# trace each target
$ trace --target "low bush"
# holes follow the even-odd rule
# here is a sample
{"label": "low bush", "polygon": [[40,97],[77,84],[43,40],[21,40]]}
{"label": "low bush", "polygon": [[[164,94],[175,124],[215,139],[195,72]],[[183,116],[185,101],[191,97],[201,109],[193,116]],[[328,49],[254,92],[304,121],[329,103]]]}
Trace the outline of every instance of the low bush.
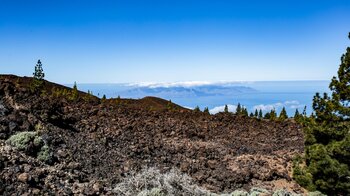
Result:
{"label": "low bush", "polygon": [[35,157],[39,160],[43,162],[47,162],[51,160],[51,155],[49,146],[45,143],[41,136],[39,136],[37,132],[21,132],[11,136],[6,142],[10,145],[21,151],[22,151],[31,156]]}
{"label": "low bush", "polygon": [[13,146],[19,150],[23,150],[22,151],[26,150],[29,144],[36,139],[37,141],[36,137],[38,137],[36,132],[21,132],[17,134],[10,137],[6,142],[12,146]]}

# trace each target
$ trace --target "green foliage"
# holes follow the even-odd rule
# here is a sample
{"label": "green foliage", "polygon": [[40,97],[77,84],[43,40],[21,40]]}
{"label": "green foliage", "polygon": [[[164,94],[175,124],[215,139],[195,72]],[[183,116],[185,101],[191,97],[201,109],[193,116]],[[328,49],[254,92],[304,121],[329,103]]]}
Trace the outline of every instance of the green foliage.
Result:
{"label": "green foliage", "polygon": [[254,115],[252,111],[249,116],[252,117],[254,117]]}
{"label": "green foliage", "polygon": [[242,107],[240,103],[238,103],[236,110],[236,114],[240,115],[241,113],[242,115]]}
{"label": "green foliage", "polygon": [[250,192],[249,196],[258,196],[263,194],[267,195],[265,194],[270,194],[266,189],[258,188],[252,188]]}
{"label": "green foliage", "polygon": [[279,189],[281,190],[277,190],[271,195],[274,196],[292,196],[292,194],[290,194],[287,190],[283,189]]}
{"label": "green foliage", "polygon": [[78,100],[79,96],[78,87],[77,89],[77,84],[78,83],[74,82],[74,85],[71,91],[70,96],[68,96],[68,100],[73,101],[74,101]]}
{"label": "green foliage", "polygon": [[44,79],[45,75],[43,71],[42,64],[40,60],[38,60],[37,64],[36,64],[34,73],[33,74],[33,79],[30,85],[30,90],[33,92],[37,92],[41,90],[43,86],[44,82]]}
{"label": "green foliage", "polygon": [[338,76],[333,78],[330,84],[330,88],[332,92],[332,97],[325,93],[321,96],[318,92],[314,97],[313,102],[313,108],[316,115],[306,119],[305,108],[303,114],[303,123],[305,127],[305,157],[302,162],[295,165],[293,176],[299,184],[310,190],[317,190],[330,195],[350,195],[350,116],[350,111],[349,107],[350,101],[350,48],[348,47],[346,53],[342,57],[338,72]]}
{"label": "green foliage", "polygon": [[37,135],[36,132],[20,132],[20,133],[13,135],[7,140],[7,144],[8,143],[12,146],[13,146],[19,150],[26,150],[26,149],[30,142],[34,140],[35,139]]}
{"label": "green foliage", "polygon": [[271,121],[272,120],[276,120],[277,119],[277,115],[275,109],[273,109],[272,111],[271,109],[270,116]]}
{"label": "green foliage", "polygon": [[[51,94],[53,97],[60,98],[64,98],[70,101],[75,101],[79,100],[79,93],[76,82],[75,82],[72,89],[63,88],[59,88],[53,87],[51,90]],[[86,101],[88,101],[92,99],[92,92],[90,95],[89,93],[81,98],[85,100]]]}
{"label": "green foliage", "polygon": [[170,111],[174,109],[173,106],[172,102],[173,101],[169,100],[166,107],[168,108],[166,109]]}
{"label": "green foliage", "polygon": [[297,108],[294,115],[294,118],[297,122],[297,118],[298,120],[301,116]]}
{"label": "green foliage", "polygon": [[44,147],[43,145],[37,155],[38,160],[43,161],[41,162],[46,162],[50,160],[51,159],[49,146],[48,145],[44,145]]}
{"label": "green foliage", "polygon": [[200,106],[196,106],[193,111],[196,112],[200,112],[201,111],[199,107]]}
{"label": "green foliage", "polygon": [[209,108],[207,107],[205,107],[203,111],[204,113],[209,114],[211,114],[209,112]]}
{"label": "green foliage", "polygon": [[272,111],[266,113],[264,117],[265,119],[276,120],[277,119],[277,115],[274,109],[270,110]]}
{"label": "green foliage", "polygon": [[259,116],[258,114],[259,119],[262,119],[263,117],[263,113],[261,108],[259,111]]}
{"label": "green foliage", "polygon": [[101,102],[104,103],[105,103],[107,99],[105,94],[104,94],[101,99]]}
{"label": "green foliage", "polygon": [[51,158],[51,156],[49,147],[44,141],[42,137],[38,135],[38,132],[21,132],[11,136],[6,142],[10,145],[21,151],[23,151],[27,154],[32,155],[37,157],[39,161],[48,162]]}
{"label": "green foliage", "polygon": [[242,108],[242,115],[244,116],[248,116],[248,113],[247,108]]}
{"label": "green foliage", "polygon": [[288,117],[285,107],[283,107],[281,111],[278,119],[282,121],[283,121],[288,118]]}
{"label": "green foliage", "polygon": [[245,191],[241,190],[236,190],[230,194],[232,195],[230,196],[249,196],[249,193]]}
{"label": "green foliage", "polygon": [[268,113],[265,113],[264,118],[266,119],[270,119],[271,117],[271,116],[270,112],[266,112]]}
{"label": "green foliage", "polygon": [[41,146],[43,144],[43,140],[42,137],[38,136],[35,136],[34,140],[33,141],[34,145],[37,146]]}
{"label": "green foliage", "polygon": [[254,117],[258,118],[259,117],[259,113],[257,109],[255,109]]}
{"label": "green foliage", "polygon": [[226,104],[224,108],[224,113],[229,113],[228,106]]}
{"label": "green foliage", "polygon": [[307,196],[326,196],[328,195],[322,194],[322,193],[318,191],[313,191],[315,192],[309,192]]}

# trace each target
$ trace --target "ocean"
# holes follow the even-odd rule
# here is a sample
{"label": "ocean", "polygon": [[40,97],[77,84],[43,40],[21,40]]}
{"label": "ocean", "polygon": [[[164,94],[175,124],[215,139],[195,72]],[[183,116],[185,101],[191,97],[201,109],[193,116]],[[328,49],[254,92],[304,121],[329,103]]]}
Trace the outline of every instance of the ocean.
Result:
{"label": "ocean", "polygon": [[[263,82],[228,82],[210,83],[206,82],[202,83],[198,82],[190,83],[164,83],[112,84],[78,84],[78,89],[87,92],[88,90],[93,92],[93,94],[101,97],[105,95],[109,98],[119,96],[123,98],[142,98],[146,96],[156,96],[171,101],[184,107],[191,108],[198,106],[202,109],[207,106],[212,114],[223,110],[225,104],[229,105],[229,111],[235,111],[237,104],[239,103],[248,109],[249,112],[253,112],[257,109],[261,109],[265,112],[275,109],[279,113],[282,108],[286,108],[288,115],[294,115],[296,109],[302,112],[305,106],[308,114],[312,113],[312,99],[316,92],[329,92],[329,81],[265,81]],[[72,86],[72,83],[66,86]]]}

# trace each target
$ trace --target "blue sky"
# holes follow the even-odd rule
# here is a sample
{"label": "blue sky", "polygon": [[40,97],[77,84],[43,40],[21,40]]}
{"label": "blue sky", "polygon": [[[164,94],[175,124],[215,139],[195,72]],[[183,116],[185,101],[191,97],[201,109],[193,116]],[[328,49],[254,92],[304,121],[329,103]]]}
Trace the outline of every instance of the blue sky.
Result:
{"label": "blue sky", "polygon": [[0,0],[0,73],[8,73],[31,76],[36,60],[42,59],[47,79],[61,83],[94,83],[201,81],[226,81],[247,80],[251,81],[272,80],[328,80],[336,73],[340,57],[349,43],[347,36],[350,29],[350,1],[339,0],[335,1],[327,0],[288,0],[284,1],[236,0],[153,0],[77,1],[35,1]]}

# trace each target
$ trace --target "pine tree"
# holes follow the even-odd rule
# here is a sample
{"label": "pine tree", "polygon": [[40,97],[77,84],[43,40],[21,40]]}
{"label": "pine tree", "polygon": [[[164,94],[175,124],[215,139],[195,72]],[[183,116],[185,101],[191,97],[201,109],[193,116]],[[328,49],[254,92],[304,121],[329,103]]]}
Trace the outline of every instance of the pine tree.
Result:
{"label": "pine tree", "polygon": [[106,102],[106,95],[104,94],[102,98],[103,103],[105,100]]}
{"label": "pine tree", "polygon": [[272,120],[276,120],[277,116],[275,109],[272,109],[270,113],[270,119]]}
{"label": "pine tree", "polygon": [[315,120],[310,120],[312,123],[307,124],[305,139],[305,154],[304,163],[296,164],[293,176],[298,183],[310,190],[318,190],[329,195],[350,195],[350,118],[350,110],[349,106],[350,100],[350,47],[348,47],[345,54],[341,58],[341,64],[340,64],[337,77],[333,77],[329,87],[332,92],[331,96],[325,93],[321,96],[318,92],[314,97],[313,102],[313,109],[316,114],[311,116]]}
{"label": "pine tree", "polygon": [[224,108],[224,113],[228,113],[229,112],[228,107],[226,104]]}
{"label": "pine tree", "polygon": [[254,117],[254,115],[252,111],[249,116],[252,117]]}
{"label": "pine tree", "polygon": [[295,120],[296,119],[299,118],[300,113],[299,112],[297,108],[294,115]]}
{"label": "pine tree", "polygon": [[167,110],[172,110],[172,105],[173,107],[172,102],[170,99],[167,104]]}
{"label": "pine tree", "polygon": [[75,81],[74,84],[70,94],[69,99],[72,101],[76,101],[78,99],[79,95],[78,91],[77,84]]}
{"label": "pine tree", "polygon": [[42,64],[40,60],[41,59],[39,59],[35,67],[35,70],[33,74],[33,78],[32,82],[30,86],[30,88],[33,92],[37,91],[41,89],[44,83],[44,79],[45,75],[43,71]]}
{"label": "pine tree", "polygon": [[258,118],[259,116],[258,110],[256,108],[254,115],[254,117]]}
{"label": "pine tree", "polygon": [[43,71],[42,64],[40,60],[41,59],[39,59],[35,67],[35,72],[33,73],[33,77],[38,80],[43,80],[45,76],[44,72]]}
{"label": "pine tree", "polygon": [[283,107],[281,111],[279,116],[279,120],[283,121],[288,118],[288,117],[285,107]]}
{"label": "pine tree", "polygon": [[199,107],[200,106],[196,106],[193,111],[196,112],[200,112],[201,111]]}
{"label": "pine tree", "polygon": [[238,115],[242,114],[242,108],[240,103],[238,103],[236,110],[236,114]]}
{"label": "pine tree", "polygon": [[205,107],[203,111],[204,113],[209,114],[211,114],[209,112],[209,108],[207,107]]}
{"label": "pine tree", "polygon": [[300,123],[301,118],[302,120],[302,115],[300,114],[298,109],[297,108],[294,115],[294,119],[295,121]]}
{"label": "pine tree", "polygon": [[244,116],[248,116],[249,115],[247,109],[248,108],[243,107],[242,112],[243,117]]}
{"label": "pine tree", "polygon": [[263,113],[261,108],[259,111],[259,115],[258,115],[261,120],[263,117]]}
{"label": "pine tree", "polygon": [[271,119],[271,113],[270,112],[266,112],[264,116],[265,119]]}
{"label": "pine tree", "polygon": [[306,114],[307,106],[304,106],[304,108],[302,114],[303,117],[307,117],[307,112]]}

